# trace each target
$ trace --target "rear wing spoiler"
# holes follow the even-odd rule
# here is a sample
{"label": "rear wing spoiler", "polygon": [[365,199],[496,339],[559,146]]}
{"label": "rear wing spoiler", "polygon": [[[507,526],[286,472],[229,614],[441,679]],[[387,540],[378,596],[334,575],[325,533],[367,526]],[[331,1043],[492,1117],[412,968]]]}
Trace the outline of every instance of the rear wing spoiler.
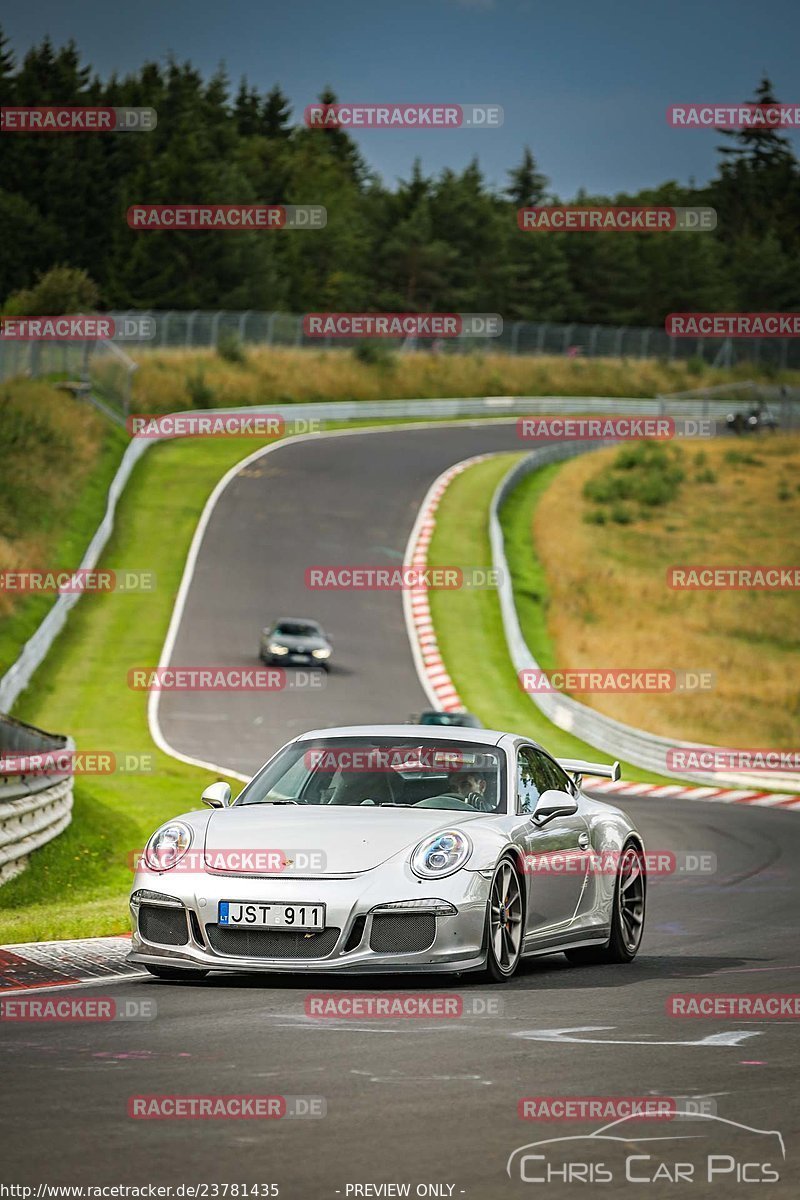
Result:
{"label": "rear wing spoiler", "polygon": [[620,780],[621,770],[619,760],[610,765],[594,763],[582,760],[558,759],[559,765],[566,771],[578,777],[585,775],[608,778],[614,781]]}

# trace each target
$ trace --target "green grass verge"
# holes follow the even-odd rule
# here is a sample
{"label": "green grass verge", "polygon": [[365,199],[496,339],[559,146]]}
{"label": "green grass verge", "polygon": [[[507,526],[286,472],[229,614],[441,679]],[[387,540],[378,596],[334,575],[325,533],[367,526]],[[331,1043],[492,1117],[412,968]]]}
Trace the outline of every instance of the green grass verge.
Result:
{"label": "green grass verge", "polygon": [[203,439],[164,443],[153,447],[138,464],[119,504],[115,531],[103,557],[103,566],[112,570],[145,564],[155,573],[157,587],[151,592],[88,594],[80,600],[42,669],[16,705],[15,714],[46,729],[71,733],[80,749],[153,754],[154,773],[76,778],[73,821],[66,831],[34,854],[27,870],[0,890],[0,943],[120,933],[128,928],[126,901],[131,879],[128,856],[141,847],[157,825],[177,813],[199,805],[199,794],[212,776],[157,752],[150,741],[146,713],[147,694],[127,689],[126,674],[132,664],[152,665],[158,661],[191,539],[205,500],[223,473],[259,444]]}
{"label": "green grass verge", "polygon": [[[476,713],[487,727],[527,735],[558,756],[608,760],[610,756],[551,724],[519,686],[505,640],[498,596],[494,590],[433,590],[430,595],[432,617],[444,662],[466,708]],[[492,567],[487,517],[492,495],[503,476],[522,455],[502,453],[468,469],[454,479],[440,502],[428,559],[431,566]],[[546,584],[540,566],[531,560],[530,547],[531,493],[539,496],[562,464],[554,464],[532,475],[509,499],[501,512],[512,578],[525,634],[532,652],[545,667],[554,666],[553,651],[546,634]],[[626,779],[671,782],[625,763],[623,774]]]}

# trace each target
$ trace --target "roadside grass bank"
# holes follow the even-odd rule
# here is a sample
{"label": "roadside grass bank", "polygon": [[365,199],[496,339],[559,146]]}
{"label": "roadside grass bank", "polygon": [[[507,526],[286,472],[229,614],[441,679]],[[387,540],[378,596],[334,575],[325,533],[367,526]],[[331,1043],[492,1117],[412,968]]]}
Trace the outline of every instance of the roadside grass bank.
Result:
{"label": "roadside grass bank", "polygon": [[683,361],[568,358],[564,356],[517,357],[480,352],[461,355],[390,351],[382,346],[370,355],[345,349],[301,349],[242,346],[234,361],[213,350],[133,350],[138,367],[133,379],[132,411],[160,413],[189,408],[233,407],[258,404],[348,400],[379,400],[471,396],[538,395],[651,396],[751,379],[800,385],[800,372],[762,372],[748,364],[726,369],[708,367],[698,360]]}
{"label": "roadside grass bank", "polygon": [[260,445],[256,441],[243,448],[241,441],[193,439],[157,444],[138,463],[119,505],[114,533],[103,557],[103,567],[114,570],[144,564],[155,574],[156,588],[149,592],[88,594],[82,597],[40,671],[15,707],[15,715],[49,730],[71,733],[80,749],[151,755],[153,772],[76,777],[74,817],[68,829],[33,855],[26,871],[0,889],[0,942],[93,936],[127,931],[127,894],[131,880],[130,860],[158,825],[177,812],[199,806],[199,793],[214,777],[209,772],[178,762],[154,748],[147,724],[147,693],[127,688],[127,672],[132,665],[153,666],[158,661],[193,533],[206,498],[224,472]]}
{"label": "roadside grass bank", "polygon": [[538,474],[521,483],[506,507],[512,565],[524,633],[546,666],[564,668],[639,668],[712,672],[709,690],[633,694],[593,692],[575,698],[610,717],[666,736],[726,746],[783,748],[796,747],[800,715],[800,591],[679,590],[668,585],[667,574],[672,566],[797,565],[800,561],[800,435],[764,435],[668,445],[645,443],[601,450],[566,462],[542,489]]}
{"label": "roadside grass bank", "polygon": [[[107,491],[124,452],[128,437],[90,408],[46,382],[25,380],[0,387],[0,571],[22,572],[45,569],[73,569],[79,562],[104,513]],[[41,622],[56,598],[52,595],[11,590],[0,585],[0,676],[15,661],[21,648]]]}
{"label": "roadside grass bank", "polygon": [[[443,589],[430,591],[431,614],[443,660],[466,708],[480,717],[486,727],[524,734],[543,744],[555,755],[611,762],[611,756],[566,733],[549,722],[520,687],[506,645],[497,593],[492,589]],[[522,455],[500,454],[466,469],[452,480],[439,505],[427,562],[432,566],[492,567],[487,519],[490,503],[499,481]],[[538,596],[544,591],[544,578],[534,572],[523,579],[529,616]],[[545,628],[539,621],[536,638],[528,642],[533,653],[545,664],[549,656]],[[563,471],[564,463],[551,464],[532,478],[541,492]],[[623,777],[630,780],[668,781],[631,765],[624,765]]]}

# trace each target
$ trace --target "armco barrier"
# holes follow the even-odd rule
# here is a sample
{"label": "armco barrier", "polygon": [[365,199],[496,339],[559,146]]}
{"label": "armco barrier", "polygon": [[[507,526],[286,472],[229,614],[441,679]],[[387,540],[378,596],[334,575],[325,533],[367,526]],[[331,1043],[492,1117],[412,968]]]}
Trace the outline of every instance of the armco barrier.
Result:
{"label": "armco barrier", "polygon": [[[24,870],[30,854],[60,833],[70,823],[73,798],[71,776],[29,775],[0,769],[0,887]],[[0,759],[5,754],[19,754],[68,749],[74,749],[74,743],[67,737],[49,734],[8,717],[0,716]]]}
{"label": "armco barrier", "polygon": [[[717,786],[780,788],[784,792],[800,791],[800,775],[781,772],[713,773],[668,768],[666,756],[669,749],[702,749],[699,744],[672,739],[649,733],[608,717],[562,693],[556,692],[529,693],[531,700],[554,725],[615,757],[659,774]],[[500,511],[504,502],[525,477],[542,466],[598,448],[598,442],[575,442],[539,448],[514,465],[497,487],[490,506],[489,528],[493,568],[500,573],[498,591],[506,641],[516,673],[526,669],[541,670],[523,636],[516,608],[500,519]]]}

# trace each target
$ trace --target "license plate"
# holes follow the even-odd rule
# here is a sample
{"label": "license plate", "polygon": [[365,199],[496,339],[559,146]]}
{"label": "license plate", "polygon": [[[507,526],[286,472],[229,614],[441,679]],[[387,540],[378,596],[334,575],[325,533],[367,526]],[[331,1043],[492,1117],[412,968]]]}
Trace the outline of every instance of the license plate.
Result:
{"label": "license plate", "polygon": [[321,904],[305,904],[295,905],[246,902],[220,901],[218,911],[218,924],[227,927],[274,927],[292,929],[300,931],[321,930],[325,929],[325,906]]}

